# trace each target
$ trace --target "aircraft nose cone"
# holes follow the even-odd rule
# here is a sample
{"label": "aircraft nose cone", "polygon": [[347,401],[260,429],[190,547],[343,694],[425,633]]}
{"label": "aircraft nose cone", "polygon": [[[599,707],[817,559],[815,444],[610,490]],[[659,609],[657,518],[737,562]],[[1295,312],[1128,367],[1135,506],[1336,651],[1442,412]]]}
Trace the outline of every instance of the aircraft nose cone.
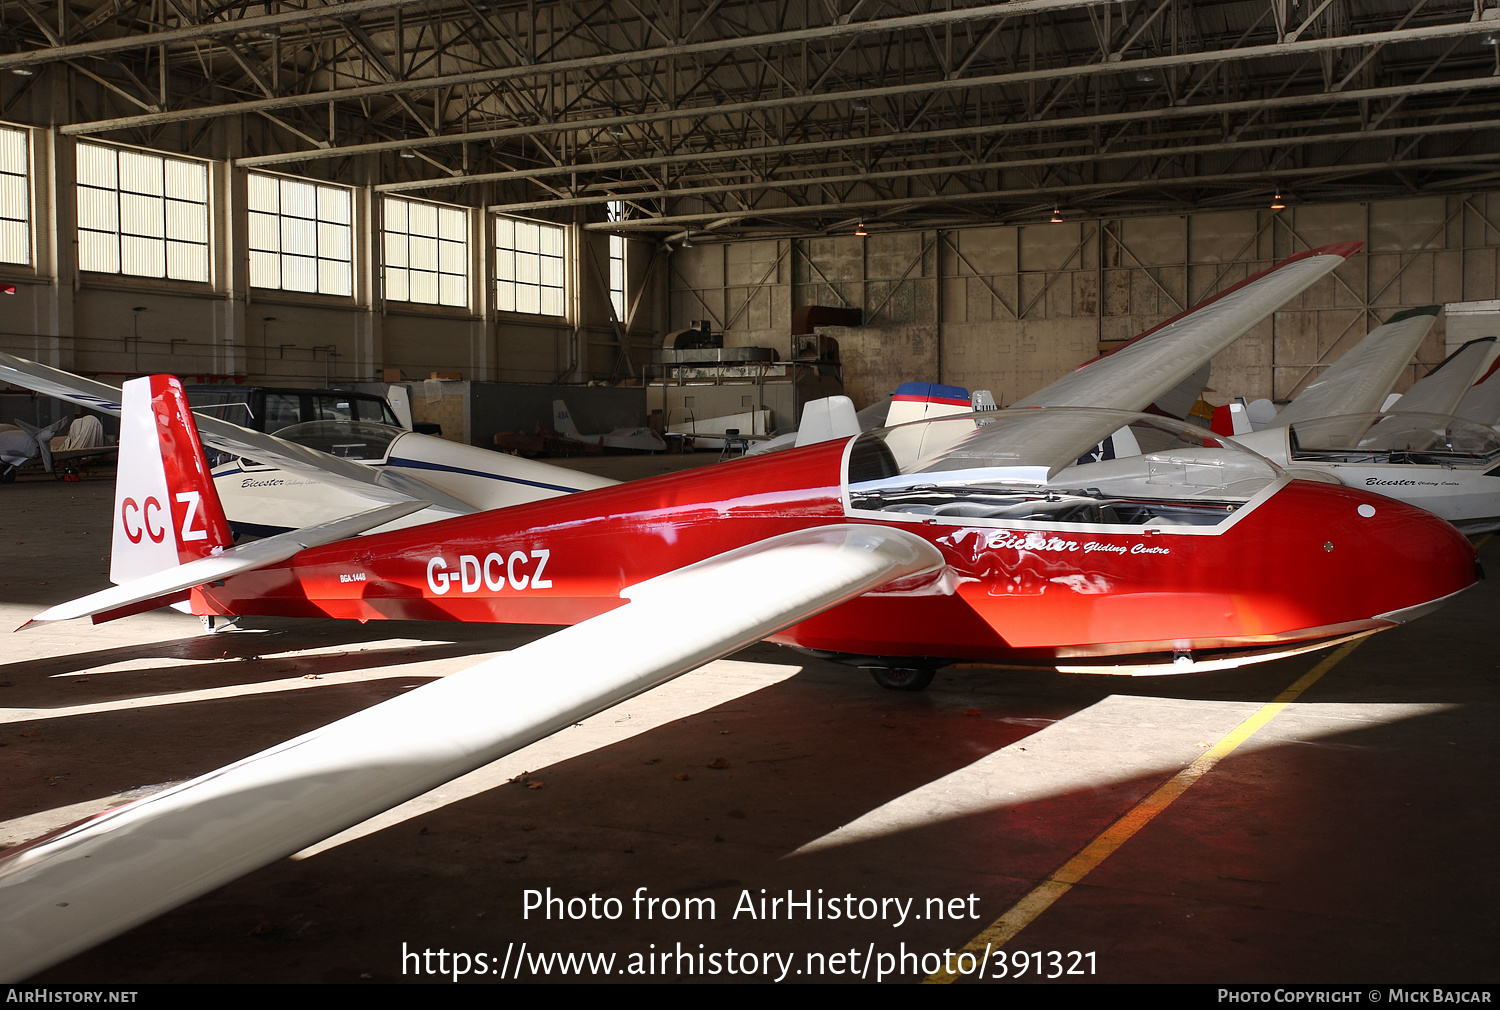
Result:
{"label": "aircraft nose cone", "polygon": [[1309,567],[1329,579],[1319,589],[1334,592],[1365,617],[1381,617],[1398,623],[1422,614],[1444,599],[1474,584],[1481,576],[1474,547],[1455,527],[1429,512],[1402,502],[1360,490],[1294,483],[1299,492],[1315,490],[1317,501],[1303,516],[1289,518],[1304,545],[1303,555],[1313,557]]}

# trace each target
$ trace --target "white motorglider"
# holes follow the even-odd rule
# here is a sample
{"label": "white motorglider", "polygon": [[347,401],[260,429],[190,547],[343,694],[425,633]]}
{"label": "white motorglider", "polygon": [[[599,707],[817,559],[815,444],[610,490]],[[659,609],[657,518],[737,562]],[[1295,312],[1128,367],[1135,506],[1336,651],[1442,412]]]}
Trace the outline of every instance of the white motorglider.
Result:
{"label": "white motorglider", "polygon": [[1401,312],[1369,334],[1258,432],[1235,432],[1235,440],[1300,476],[1369,489],[1429,510],[1470,534],[1500,529],[1500,438],[1492,428],[1453,415],[1494,346],[1494,337],[1469,342],[1416,383],[1385,412],[1379,412],[1395,382],[1434,323],[1439,305]]}

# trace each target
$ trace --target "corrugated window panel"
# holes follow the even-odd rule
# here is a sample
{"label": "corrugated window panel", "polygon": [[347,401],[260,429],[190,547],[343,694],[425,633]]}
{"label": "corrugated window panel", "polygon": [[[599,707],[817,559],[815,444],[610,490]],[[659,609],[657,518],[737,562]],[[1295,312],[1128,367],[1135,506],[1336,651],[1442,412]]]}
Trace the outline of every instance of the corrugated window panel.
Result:
{"label": "corrugated window panel", "polygon": [[540,294],[540,289],[533,285],[518,285],[516,291],[516,311],[524,313],[537,314],[541,311]]}
{"label": "corrugated window panel", "polygon": [[439,268],[445,273],[467,275],[467,252],[465,243],[444,240],[439,243]]}
{"label": "corrugated window panel", "polygon": [[468,231],[468,217],[465,211],[459,208],[441,207],[439,211],[439,237],[445,240],[455,241],[467,245]]}
{"label": "corrugated window panel", "polygon": [[443,273],[439,279],[440,294],[439,298],[440,304],[451,306],[463,307],[467,305],[467,289],[466,278]]}
{"label": "corrugated window panel", "polygon": [[315,256],[317,252],[317,226],[315,222],[306,219],[282,216],[280,232],[281,249],[284,254],[303,256]]}
{"label": "corrugated window panel", "polygon": [[0,172],[28,175],[28,147],[26,130],[0,129]]}
{"label": "corrugated window panel", "polygon": [[564,294],[562,290],[553,288],[542,289],[541,310],[543,314],[554,316],[564,316]]}
{"label": "corrugated window panel", "polygon": [[496,298],[496,308],[503,311],[515,311],[515,285],[510,283],[502,283],[497,285]]}
{"label": "corrugated window panel", "polygon": [[131,151],[118,151],[120,191],[160,197],[164,194],[164,158]]}
{"label": "corrugated window panel", "polygon": [[559,256],[563,255],[563,229],[555,226],[539,226],[541,246],[541,251],[547,254]]}
{"label": "corrugated window panel", "polygon": [[352,246],[351,229],[347,224],[320,223],[318,227],[318,250],[321,257],[347,261],[351,259]]}
{"label": "corrugated window panel", "polygon": [[78,201],[79,227],[93,230],[114,232],[118,230],[118,206],[116,193],[87,187],[77,188]]}
{"label": "corrugated window panel", "polygon": [[30,260],[30,234],[27,222],[4,220],[0,222],[0,261],[16,264],[28,264]]}
{"label": "corrugated window panel", "polygon": [[282,289],[316,293],[318,280],[317,261],[315,257],[283,254],[282,259]]}
{"label": "corrugated window panel", "polygon": [[280,257],[274,253],[251,250],[249,261],[250,284],[257,287],[281,288]]}
{"label": "corrugated window panel", "polygon": [[386,266],[399,268],[408,266],[407,237],[403,234],[398,234],[388,231],[384,237],[384,254]]}
{"label": "corrugated window panel", "polygon": [[536,224],[527,222],[517,222],[515,230],[516,234],[516,242],[515,247],[519,252],[536,253],[540,251],[540,229]]}
{"label": "corrugated window panel", "polygon": [[428,304],[438,304],[438,294],[437,273],[413,270],[411,274],[411,301]]}
{"label": "corrugated window panel", "polygon": [[350,263],[323,259],[319,261],[319,289],[321,293],[343,296],[352,295],[352,269]]}
{"label": "corrugated window panel", "polygon": [[120,273],[118,235],[79,230],[79,268],[83,270],[106,273]]}
{"label": "corrugated window panel", "polygon": [[387,299],[401,301],[409,300],[408,272],[403,269],[388,269],[385,274],[385,295]]}
{"label": "corrugated window panel", "polygon": [[164,210],[162,201],[154,197],[121,191],[120,196],[120,229],[123,235],[157,238],[164,237]]}
{"label": "corrugated window panel", "polygon": [[555,287],[562,287],[564,274],[562,260],[550,257],[540,257],[540,264],[541,271],[540,278],[542,284]]}
{"label": "corrugated window panel", "polygon": [[123,234],[120,239],[121,259],[121,272],[135,276],[162,277],[166,276],[165,245],[161,239]]}
{"label": "corrugated window panel", "polygon": [[349,190],[336,187],[318,186],[318,206],[317,215],[321,220],[339,223],[347,225],[351,223],[351,194]]}
{"label": "corrugated window panel", "polygon": [[118,188],[116,153],[114,149],[79,143],[76,148],[78,183],[98,186],[114,190]]}
{"label": "corrugated window panel", "polygon": [[515,249],[515,223],[512,218],[496,217],[496,248]]}
{"label": "corrugated window panel", "polygon": [[166,204],[166,238],[201,243],[208,242],[208,232],[205,208],[200,205],[171,200]]}
{"label": "corrugated window panel", "polygon": [[274,213],[279,212],[279,181],[273,177],[251,173],[248,178],[247,204],[250,210]]}
{"label": "corrugated window panel", "polygon": [[408,216],[407,211],[408,201],[399,198],[385,197],[383,201],[383,217],[385,229],[389,232],[391,231],[406,232]]}
{"label": "corrugated window panel", "polygon": [[172,278],[182,280],[204,282],[208,281],[208,262],[207,247],[202,244],[168,241],[166,245],[167,275]]}
{"label": "corrugated window panel", "polygon": [[313,219],[317,217],[317,188],[313,184],[286,179],[281,179],[281,201],[280,212],[284,215],[300,218]]}
{"label": "corrugated window panel", "polygon": [[171,198],[190,201],[199,204],[207,204],[207,167],[202,164],[167,159],[165,166],[166,195]]}
{"label": "corrugated window panel", "polygon": [[414,234],[411,239],[411,264],[413,268],[435,272],[438,268],[438,243],[437,239]]}
{"label": "corrugated window panel", "polygon": [[279,251],[279,220],[274,214],[260,213],[252,211],[249,215],[249,247],[253,250],[273,252]]}
{"label": "corrugated window panel", "polygon": [[436,238],[438,231],[438,208],[430,204],[414,202],[409,205],[409,230],[411,235]]}
{"label": "corrugated window panel", "polygon": [[504,281],[513,281],[515,277],[515,253],[509,249],[497,250],[495,261],[496,279]]}
{"label": "corrugated window panel", "polygon": [[540,282],[540,272],[539,257],[534,254],[520,252],[516,253],[516,278],[519,283],[536,284]]}

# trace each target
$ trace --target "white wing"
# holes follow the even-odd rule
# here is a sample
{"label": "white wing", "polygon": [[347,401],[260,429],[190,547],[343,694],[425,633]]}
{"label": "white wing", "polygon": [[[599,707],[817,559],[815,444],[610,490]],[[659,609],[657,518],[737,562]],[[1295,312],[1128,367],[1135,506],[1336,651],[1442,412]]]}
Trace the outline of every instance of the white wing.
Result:
{"label": "white wing", "polygon": [[[872,526],[831,526],[793,533],[746,547],[630,588],[622,607],[169,790],[103,814],[0,858],[0,978],[16,981],[236,878],[654,686],[894,579],[940,569],[943,557],[932,545],[904,531]],[[663,625],[689,609],[719,615],[712,630],[700,622],[675,622],[672,635],[661,634]]]}
{"label": "white wing", "polygon": [[1496,342],[1496,337],[1484,337],[1466,343],[1418,381],[1388,408],[1386,412],[1419,413],[1449,415],[1454,413],[1490,356]]}
{"label": "white wing", "polygon": [[[1252,277],[1151,330],[1110,355],[1092,361],[1015,404],[1011,408],[1048,407],[1103,407],[1138,412],[1180,385],[1219,352],[1285,303],[1335,268],[1362,246],[1355,241],[1306,252]],[[1024,445],[1027,459],[1057,471],[1121,425],[1098,413],[1077,415],[1037,409],[1034,416],[1018,426],[1014,420],[1007,425],[1007,436]],[[950,446],[939,444],[924,447],[922,456],[933,456]],[[972,438],[984,439],[983,429]],[[946,465],[961,466],[959,458]]]}
{"label": "white wing", "polygon": [[1089,363],[1010,406],[1014,407],[1068,406],[1107,407],[1135,411],[1144,409],[1277,309],[1352,256],[1363,244],[1351,241],[1302,253],[1246,280],[1148,331],[1112,354]]}
{"label": "white wing", "polygon": [[[421,500],[429,502],[437,517],[473,514],[479,510],[473,505],[393,468],[375,468],[305,447],[270,434],[253,431],[219,418],[196,414],[194,418],[204,443],[222,451],[268,463],[297,474],[330,483],[374,503],[391,504]],[[0,352],[0,379],[80,406],[119,416],[121,409],[121,389],[41,364]]]}
{"label": "white wing", "polygon": [[1385,399],[1434,323],[1441,306],[1432,305],[1397,313],[1389,321],[1373,330],[1337,361],[1278,413],[1271,426],[1279,427],[1311,419],[1379,411]]}

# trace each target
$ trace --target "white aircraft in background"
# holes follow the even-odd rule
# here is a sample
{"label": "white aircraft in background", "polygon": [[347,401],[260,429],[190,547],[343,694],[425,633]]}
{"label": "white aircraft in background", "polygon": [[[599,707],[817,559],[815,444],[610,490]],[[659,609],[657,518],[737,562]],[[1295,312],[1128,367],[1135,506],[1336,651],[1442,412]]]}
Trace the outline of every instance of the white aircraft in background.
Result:
{"label": "white aircraft in background", "polygon": [[[258,432],[214,416],[195,412],[197,426],[205,445],[239,458],[214,469],[215,485],[235,530],[264,536],[335,520],[380,504],[425,501],[428,505],[386,526],[396,528],[612,485],[615,481],[369,421],[310,421],[284,428],[275,435]],[[0,352],[0,379],[83,407],[119,416],[121,390],[112,386]]]}
{"label": "white aircraft in background", "polygon": [[1235,440],[1302,477],[1368,489],[1429,510],[1470,534],[1500,529],[1500,436],[1493,429],[1453,415],[1496,343],[1493,337],[1468,342],[1393,402],[1388,392],[1435,321],[1439,305],[1399,313],[1365,337],[1260,430],[1247,431],[1245,413],[1234,411]]}
{"label": "white aircraft in background", "polygon": [[573,441],[597,448],[650,452],[660,452],[666,449],[665,439],[660,433],[649,427],[618,428],[602,434],[584,434],[579,432],[564,401],[556,399],[553,403],[554,426],[558,433]]}

